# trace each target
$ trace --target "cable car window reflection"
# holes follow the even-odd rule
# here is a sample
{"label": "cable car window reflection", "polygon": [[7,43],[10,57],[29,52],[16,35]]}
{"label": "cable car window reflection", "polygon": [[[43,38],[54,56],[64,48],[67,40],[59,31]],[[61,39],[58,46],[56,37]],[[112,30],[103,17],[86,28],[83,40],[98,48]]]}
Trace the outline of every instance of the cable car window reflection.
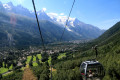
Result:
{"label": "cable car window reflection", "polygon": [[87,77],[94,76],[92,77],[102,76],[103,74],[103,67],[102,69],[101,64],[89,64],[87,70],[87,75],[90,75]]}

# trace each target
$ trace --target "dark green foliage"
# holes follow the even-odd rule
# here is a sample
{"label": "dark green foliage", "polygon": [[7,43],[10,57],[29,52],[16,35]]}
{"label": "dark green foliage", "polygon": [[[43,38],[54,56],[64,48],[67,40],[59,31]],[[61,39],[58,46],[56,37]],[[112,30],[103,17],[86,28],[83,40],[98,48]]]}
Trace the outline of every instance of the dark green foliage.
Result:
{"label": "dark green foliage", "polygon": [[[82,80],[81,73],[80,75],[79,67],[82,61],[81,59],[74,59],[76,58],[71,59],[70,57],[70,59],[68,58],[64,60],[64,57],[63,60],[59,61],[57,59],[58,62],[57,63],[53,65],[53,68],[57,70],[53,72],[53,80]],[[71,55],[71,54],[67,54],[69,58]]]}
{"label": "dark green foliage", "polygon": [[48,80],[49,79],[49,75],[43,74],[42,75],[41,73],[40,78],[39,80]]}
{"label": "dark green foliage", "polygon": [[30,68],[31,67],[33,66],[33,55],[29,63]]}
{"label": "dark green foliage", "polygon": [[58,68],[56,73],[53,73],[53,80],[82,80],[79,69],[79,67],[75,67],[75,69],[62,69],[62,68],[58,70]]}
{"label": "dark green foliage", "polygon": [[14,72],[13,73],[2,78],[1,80],[22,80],[23,75],[23,71],[19,70],[18,70]]}
{"label": "dark green foliage", "polygon": [[[118,23],[111,28],[100,37],[94,41],[92,42],[90,42],[86,44],[80,44],[82,45],[78,48],[76,49],[80,49],[78,54],[77,52],[75,55],[76,56],[71,59],[68,58],[68,59],[61,61],[63,60],[56,62],[58,63],[54,64],[54,68],[58,71],[55,73],[54,74],[54,80],[72,80],[76,79],[76,80],[78,79],[79,80],[81,76],[80,75],[79,71],[79,67],[82,61],[84,61],[90,59],[94,59],[95,57],[95,51],[94,49],[90,49],[95,45],[98,45],[98,55],[97,60],[104,66],[105,72],[105,78],[104,76],[103,80],[120,80],[120,22]],[[77,73],[78,74],[75,74],[75,72],[74,71],[78,72]],[[78,71],[76,68],[78,65]],[[66,56],[69,57],[70,57],[70,55]],[[76,76],[77,75],[78,75],[78,77]]]}
{"label": "dark green foliage", "polygon": [[52,64],[55,64],[57,62],[57,58],[59,54],[58,53],[54,53],[56,54],[51,55],[52,61],[51,59]]}
{"label": "dark green foliage", "polygon": [[[98,61],[102,63],[105,69],[105,74],[106,72],[104,79],[105,80],[111,79],[114,80],[118,80],[120,79],[119,75],[120,77],[120,36],[119,38],[120,34],[120,22],[118,22],[118,23],[113,26],[113,27],[108,30],[102,35],[97,39],[94,41],[97,41],[99,46],[98,51],[99,55],[97,59],[98,59]],[[92,50],[91,50],[87,51],[87,52],[86,56],[93,55],[92,52]]]}
{"label": "dark green foliage", "polygon": [[39,66],[42,65],[39,60],[38,56],[36,56],[36,61]]}
{"label": "dark green foliage", "polygon": [[42,58],[42,62],[44,62],[48,60],[49,55],[47,53],[43,53],[42,55],[41,53]]}
{"label": "dark green foliage", "polygon": [[2,79],[2,74],[0,74],[0,79]]}
{"label": "dark green foliage", "polygon": [[17,66],[17,62],[13,62],[13,67],[16,67]]}
{"label": "dark green foliage", "polygon": [[49,80],[49,75],[50,71],[49,70],[49,66],[47,64],[49,63],[43,63],[42,65],[34,67],[32,67],[32,69],[35,75],[37,76],[38,80]]}
{"label": "dark green foliage", "polygon": [[4,66],[3,65],[0,59],[0,68]]}

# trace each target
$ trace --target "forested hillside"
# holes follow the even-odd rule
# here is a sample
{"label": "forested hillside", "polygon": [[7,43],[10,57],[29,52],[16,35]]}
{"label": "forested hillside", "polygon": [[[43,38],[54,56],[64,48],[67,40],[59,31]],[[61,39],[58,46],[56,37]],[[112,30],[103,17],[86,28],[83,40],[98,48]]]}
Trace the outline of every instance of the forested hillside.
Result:
{"label": "forested hillside", "polygon": [[[93,44],[98,45],[98,51],[99,55],[97,59],[98,61],[102,63],[105,69],[105,75],[104,80],[110,80],[110,79],[114,80],[118,80],[120,79],[119,75],[120,77],[120,68],[119,70],[120,66],[120,58],[119,60],[120,54],[120,36],[119,38],[120,32],[120,22],[117,23],[112,27],[108,30],[102,35],[94,41],[93,40]],[[84,54],[84,57],[91,56],[91,57],[95,57],[95,54],[94,50],[90,49],[92,50],[89,50],[85,52],[84,52],[83,56]],[[92,46],[92,43],[91,44]]]}
{"label": "forested hillside", "polygon": [[[120,58],[119,60],[120,56],[120,36],[119,38],[120,32],[120,22],[119,22],[116,24],[106,32],[100,37],[96,40],[98,40],[96,44],[96,41],[94,41],[83,45],[85,46],[77,48],[79,49],[80,48],[80,52],[74,53],[72,54],[71,58],[68,57],[63,59],[63,61],[54,61],[56,62],[55,66],[58,72],[56,73],[54,77],[55,77],[55,80],[58,79],[62,80],[67,78],[66,77],[66,75],[68,80],[73,80],[71,79],[79,80],[80,78],[79,67],[82,61],[84,61],[90,59],[94,59],[95,57],[95,51],[92,49],[90,49],[94,46],[92,45],[98,45],[98,55],[97,60],[104,66],[105,72],[105,78],[104,76],[103,80],[119,80],[120,78]],[[104,45],[103,43],[104,41]],[[86,47],[86,51],[85,49]],[[90,50],[87,50],[88,49]],[[67,59],[69,60],[66,60]],[[62,77],[59,77],[60,76]]]}

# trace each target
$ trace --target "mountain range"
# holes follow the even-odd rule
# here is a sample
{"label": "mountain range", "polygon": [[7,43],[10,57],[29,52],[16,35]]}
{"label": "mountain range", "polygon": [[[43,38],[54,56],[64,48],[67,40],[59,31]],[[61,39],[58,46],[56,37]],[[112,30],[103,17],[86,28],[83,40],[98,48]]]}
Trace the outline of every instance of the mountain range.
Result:
{"label": "mountain range", "polygon": [[[1,44],[0,46],[7,45],[8,45],[7,41],[8,43],[9,41],[9,46],[12,42],[12,45],[17,45],[17,44],[26,46],[27,45],[32,45],[30,44],[36,45],[42,42],[40,42],[39,34],[35,18],[34,11],[30,11],[26,8],[20,5],[14,6],[11,2],[3,4],[0,1],[0,32],[1,38],[0,40]],[[38,16],[42,32],[45,43],[53,42],[55,41],[59,41],[66,23],[67,19],[67,17],[65,16],[60,16],[50,15],[50,14],[45,12],[44,10],[39,10],[41,11],[37,11]],[[71,18],[70,16],[67,27],[66,27],[64,35],[62,40],[65,41],[75,40],[88,39],[92,39],[96,38],[102,34],[105,30],[102,30],[92,25],[82,22],[76,18]]]}

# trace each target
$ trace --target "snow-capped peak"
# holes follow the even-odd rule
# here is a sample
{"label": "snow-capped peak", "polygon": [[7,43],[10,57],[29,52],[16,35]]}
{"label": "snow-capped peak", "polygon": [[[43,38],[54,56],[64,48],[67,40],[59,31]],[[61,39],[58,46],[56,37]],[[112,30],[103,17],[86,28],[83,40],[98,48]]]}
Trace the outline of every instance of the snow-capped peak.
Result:
{"label": "snow-capped peak", "polygon": [[7,4],[3,4],[3,7],[6,9],[11,10],[12,9],[11,6],[10,6]]}
{"label": "snow-capped peak", "polygon": [[37,14],[39,15],[42,14],[40,15],[46,14],[43,10],[37,11]]}
{"label": "snow-capped peak", "polygon": [[69,22],[68,20],[70,26],[75,27],[74,24],[75,18],[69,18]]}
{"label": "snow-capped peak", "polygon": [[76,26],[78,25],[81,26],[85,24],[86,23],[84,23],[80,21],[76,18],[75,19],[73,23],[75,27]]}
{"label": "snow-capped peak", "polygon": [[[47,20],[56,22],[61,25],[64,26],[66,25],[66,22],[68,18],[68,16],[67,16],[63,13],[58,14],[56,13],[48,13],[44,12],[48,9],[44,8],[42,10],[38,11],[37,10],[38,17],[42,20]],[[29,11],[29,10],[25,8],[21,5],[14,6],[12,3],[13,2],[8,2],[10,3],[3,4],[4,8],[7,10],[11,12],[14,12],[20,14],[34,17],[33,15],[34,11]],[[75,27],[77,25],[81,25],[82,23],[76,18],[69,17],[68,23],[67,24],[68,28],[73,27]],[[70,29],[67,30],[72,31]],[[23,13],[24,12],[26,13]]]}
{"label": "snow-capped peak", "polygon": [[[60,24],[65,25],[68,18],[68,17],[64,15],[60,15],[56,13],[47,13],[48,16],[54,21],[59,23]],[[75,18],[71,18],[71,16],[68,21],[68,25],[74,27],[73,21],[74,23]]]}
{"label": "snow-capped peak", "polygon": [[3,7],[8,10],[11,10],[13,6],[12,2],[9,2],[4,4],[3,3]]}

